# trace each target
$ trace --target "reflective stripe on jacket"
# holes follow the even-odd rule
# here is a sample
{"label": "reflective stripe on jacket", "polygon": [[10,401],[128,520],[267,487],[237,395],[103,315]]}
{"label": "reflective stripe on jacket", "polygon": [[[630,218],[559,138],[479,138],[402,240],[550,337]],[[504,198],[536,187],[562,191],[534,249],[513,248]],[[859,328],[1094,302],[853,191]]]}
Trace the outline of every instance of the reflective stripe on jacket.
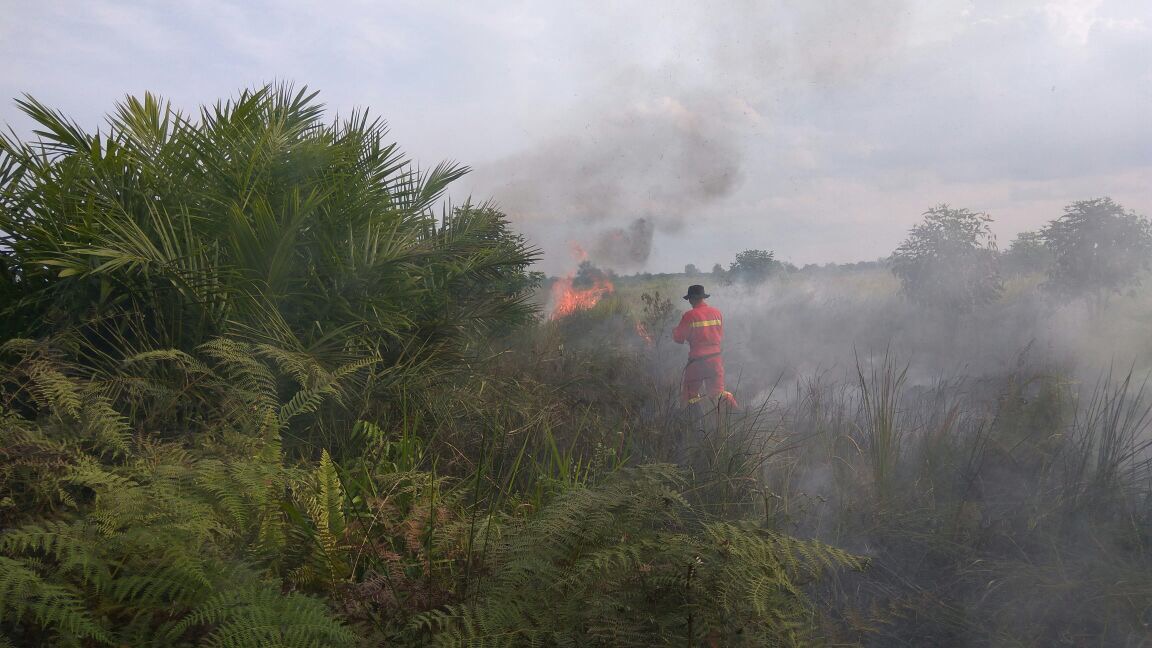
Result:
{"label": "reflective stripe on jacket", "polygon": [[684,314],[679,324],[673,331],[673,340],[678,343],[687,343],[691,346],[689,358],[693,358],[720,353],[723,339],[723,323],[720,311],[702,302]]}

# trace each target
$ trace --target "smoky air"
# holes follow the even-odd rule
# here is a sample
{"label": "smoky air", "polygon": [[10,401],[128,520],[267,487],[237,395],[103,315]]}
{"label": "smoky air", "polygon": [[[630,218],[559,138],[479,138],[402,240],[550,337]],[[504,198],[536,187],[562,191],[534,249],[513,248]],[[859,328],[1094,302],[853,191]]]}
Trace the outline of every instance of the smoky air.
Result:
{"label": "smoky air", "polygon": [[[644,415],[674,438],[672,455],[706,484],[740,475],[753,481],[725,492],[759,499],[769,525],[857,552],[873,561],[870,569],[814,590],[821,603],[845,618],[829,636],[876,646],[895,643],[956,645],[1132,643],[1144,634],[1147,610],[1129,607],[1123,598],[1145,588],[1127,575],[1145,564],[1147,480],[1152,477],[1152,400],[1146,386],[1152,367],[1152,339],[1146,327],[1151,301],[1152,228],[1146,218],[1105,197],[1072,202],[1041,229],[1022,233],[1001,251],[989,214],[942,204],[927,210],[886,258],[877,261],[796,268],[761,250],[742,253],[729,267],[691,274],[607,273],[586,261],[564,292],[610,276],[615,290],[557,320],[572,346],[618,344],[643,358],[647,381],[673,389],[684,370],[685,355],[668,337],[686,304],[678,298],[690,283],[703,283],[723,315],[726,380],[742,407],[731,411],[722,403],[671,424],[659,408]],[[636,334],[616,314],[621,302],[634,304]],[[846,620],[865,611],[884,625],[865,630]]]}
{"label": "smoky air", "polygon": [[47,2],[6,3],[0,33],[0,417],[0,646],[805,646],[1152,646],[1152,66],[1152,4],[1146,0],[804,0],[548,2]]}

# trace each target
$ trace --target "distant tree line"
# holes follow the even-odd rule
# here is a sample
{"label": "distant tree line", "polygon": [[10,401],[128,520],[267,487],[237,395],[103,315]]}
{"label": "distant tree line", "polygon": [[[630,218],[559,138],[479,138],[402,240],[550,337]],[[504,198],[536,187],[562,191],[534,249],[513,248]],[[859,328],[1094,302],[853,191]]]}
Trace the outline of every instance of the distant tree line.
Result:
{"label": "distant tree line", "polygon": [[1069,298],[1089,298],[1101,305],[1110,295],[1122,293],[1139,284],[1144,271],[1149,270],[1152,251],[1152,226],[1147,219],[1106,197],[1074,202],[1064,208],[1064,213],[1039,230],[1020,233],[1005,253],[1000,252],[990,226],[992,219],[988,214],[942,204],[925,211],[923,221],[912,228],[888,260],[892,272],[899,278],[904,295],[915,303],[964,310],[997,300],[1003,294],[1003,274],[1016,275],[1043,273],[1047,278],[1039,285],[1047,294]]}
{"label": "distant tree line", "polygon": [[[1073,202],[1064,208],[1064,213],[1039,230],[1021,232],[1004,252],[1000,250],[987,213],[941,204],[928,209],[890,256],[873,261],[843,264],[805,265],[801,271],[888,269],[900,280],[902,293],[913,303],[964,311],[998,300],[1004,291],[1004,278],[1040,274],[1046,276],[1040,287],[1048,295],[1069,298],[1088,298],[1101,305],[1111,295],[1125,293],[1140,283],[1141,276],[1152,264],[1152,227],[1147,218],[1125,208],[1108,197]],[[799,271],[796,266],[778,260],[773,250],[749,249],[738,253],[728,268],[715,262],[708,279],[720,285],[756,285],[779,273]],[[704,275],[694,263],[684,267],[684,275],[695,278]]]}
{"label": "distant tree line", "polygon": [[[792,272],[798,270],[793,264],[776,260],[774,251],[759,249],[748,249],[737,254],[734,260],[726,270],[721,263],[714,263],[710,275],[710,280],[721,285],[743,284],[750,285],[755,285],[763,282],[771,276],[783,272]],[[691,277],[696,277],[702,274],[695,264],[690,263],[685,266],[684,275]]]}

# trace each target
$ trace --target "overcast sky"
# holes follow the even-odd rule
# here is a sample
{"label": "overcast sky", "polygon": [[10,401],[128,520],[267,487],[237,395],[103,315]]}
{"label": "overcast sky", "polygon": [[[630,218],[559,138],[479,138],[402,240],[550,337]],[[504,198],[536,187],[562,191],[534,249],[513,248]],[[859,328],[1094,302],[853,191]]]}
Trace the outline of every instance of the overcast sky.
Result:
{"label": "overcast sky", "polygon": [[27,92],[93,128],[123,95],[155,92],[188,109],[234,95],[239,89],[281,79],[317,89],[332,112],[366,106],[389,121],[394,138],[424,167],[451,158],[475,168],[454,195],[496,200],[547,254],[546,270],[557,273],[572,265],[572,242],[618,270],[680,271],[687,262],[708,269],[747,248],[771,249],[796,264],[868,260],[889,254],[926,209],[940,202],[990,213],[1002,248],[1017,234],[1059,216],[1065,203],[1106,195],[1147,216],[1152,212],[1152,0],[938,0],[682,1],[550,3],[538,1],[262,1],[0,0],[0,120],[24,134],[29,127],[10,99]]}

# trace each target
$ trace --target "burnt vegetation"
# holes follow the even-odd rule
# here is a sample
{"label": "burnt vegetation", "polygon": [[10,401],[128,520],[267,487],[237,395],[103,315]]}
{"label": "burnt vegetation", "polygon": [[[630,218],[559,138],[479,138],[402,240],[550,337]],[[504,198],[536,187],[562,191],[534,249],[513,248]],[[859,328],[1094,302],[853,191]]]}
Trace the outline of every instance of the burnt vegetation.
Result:
{"label": "burnt vegetation", "polygon": [[[384,124],[362,113],[329,123],[312,93],[274,85],[184,116],[153,96],[125,100],[95,134],[29,98],[19,104],[39,125],[35,141],[0,141],[0,646],[683,645],[1145,645],[1152,614],[1148,361],[1146,274],[1152,239],[1147,220],[1106,198],[1075,202],[1043,228],[998,250],[989,214],[943,205],[929,209],[888,259],[845,267],[798,269],[757,248],[706,274],[621,276],[586,263],[572,276],[571,289],[615,282],[595,305],[552,319],[538,305],[545,279],[530,270],[538,255],[495,204],[446,205],[444,191],[468,169],[447,163],[419,170],[389,141]],[[667,339],[684,285],[704,282],[726,315],[730,376],[745,408],[684,412],[677,401],[682,357]]]}

